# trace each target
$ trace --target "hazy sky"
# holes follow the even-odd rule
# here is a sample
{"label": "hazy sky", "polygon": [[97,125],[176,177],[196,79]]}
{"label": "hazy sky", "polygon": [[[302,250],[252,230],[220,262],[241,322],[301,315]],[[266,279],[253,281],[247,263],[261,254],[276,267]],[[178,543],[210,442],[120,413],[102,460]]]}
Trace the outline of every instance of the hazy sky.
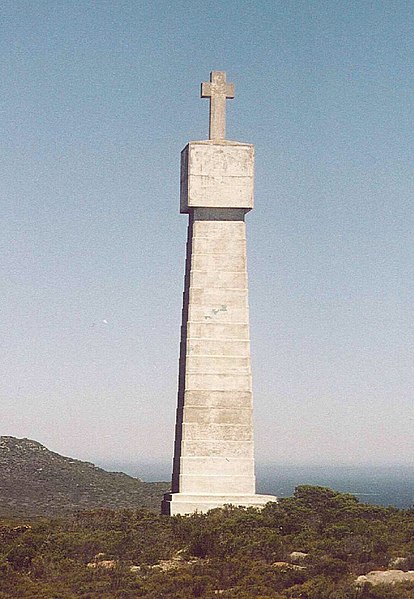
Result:
{"label": "hazy sky", "polygon": [[190,0],[186,1],[80,0],[31,1],[3,0],[0,7],[1,129],[0,213],[1,217],[0,434],[31,437],[62,453],[89,460],[168,460],[172,457],[187,216],[179,215],[179,155],[187,141],[208,137],[208,101],[199,99],[199,82],[208,80],[210,70],[225,70],[236,88],[236,99],[228,103],[228,138],[256,144],[256,208],[247,218],[257,460],[284,463],[413,463],[414,453],[414,240],[414,11],[412,1]]}

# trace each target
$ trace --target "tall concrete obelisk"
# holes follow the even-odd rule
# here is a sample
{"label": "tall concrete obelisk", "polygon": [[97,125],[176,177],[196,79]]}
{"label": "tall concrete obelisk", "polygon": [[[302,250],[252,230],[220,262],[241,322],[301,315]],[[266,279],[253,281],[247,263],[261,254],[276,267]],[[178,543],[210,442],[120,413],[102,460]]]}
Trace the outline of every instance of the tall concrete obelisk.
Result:
{"label": "tall concrete obelisk", "polygon": [[181,212],[189,214],[185,283],[183,302],[175,447],[171,493],[164,496],[161,512],[172,515],[203,511],[228,504],[248,506],[260,506],[277,498],[255,493],[252,411],[252,395],[246,254],[245,215],[253,206],[254,146],[225,139],[225,112],[226,98],[234,98],[234,86],[226,82],[225,72],[212,71],[209,83],[202,83],[201,96],[210,98],[210,124],[209,141],[190,142],[181,154]]}

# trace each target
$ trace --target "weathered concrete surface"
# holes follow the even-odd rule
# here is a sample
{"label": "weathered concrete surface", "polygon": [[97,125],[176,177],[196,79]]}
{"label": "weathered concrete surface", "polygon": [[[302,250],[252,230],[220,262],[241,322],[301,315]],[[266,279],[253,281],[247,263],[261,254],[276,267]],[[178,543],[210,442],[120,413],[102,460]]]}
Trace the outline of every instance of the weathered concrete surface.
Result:
{"label": "weathered concrete surface", "polygon": [[275,496],[259,495],[255,494],[249,495],[216,495],[212,494],[206,495],[195,494],[175,493],[176,494],[164,495],[163,508],[162,513],[170,515],[180,515],[189,514],[197,512],[206,512],[211,509],[224,507],[222,506],[230,504],[239,507],[251,507],[262,508],[266,503],[275,501]]}
{"label": "weathered concrete surface", "polygon": [[253,207],[253,173],[254,149],[252,145],[222,140],[191,142],[182,153],[180,212],[189,214],[186,270],[183,303],[180,355],[179,385],[172,487],[172,493],[165,496],[162,506],[163,514],[180,514],[203,511],[228,504],[260,506],[276,498],[255,494],[250,346],[245,214]]}
{"label": "weathered concrete surface", "polygon": [[[188,494],[254,495],[255,491],[252,418],[252,403],[248,313],[244,211],[238,211],[239,220],[210,220],[200,208],[198,213],[190,215],[187,270],[189,283],[185,290],[180,368],[180,407],[177,414],[180,442],[175,461],[173,491]],[[219,287],[210,283],[218,271],[238,275],[237,283],[230,277]],[[220,218],[227,216],[220,213]]]}
{"label": "weathered concrete surface", "polygon": [[225,139],[225,135],[226,121],[225,117],[226,107],[226,99],[234,99],[234,84],[226,82],[226,73],[221,71],[212,71],[210,74],[210,83],[202,83],[201,88],[201,97],[210,99],[209,140],[218,140]]}
{"label": "weathered concrete surface", "polygon": [[162,507],[163,512],[171,515],[204,511],[227,504],[246,506],[262,506],[275,497],[255,495],[254,455],[252,413],[252,388],[250,354],[248,290],[246,255],[245,209],[219,209],[199,207],[190,211],[180,359],[179,392],[172,494],[166,495]]}
{"label": "weathered concrete surface", "polygon": [[[253,206],[253,187],[254,149],[253,145],[222,140],[221,142],[203,141],[190,142],[184,149],[181,156],[181,185],[180,208],[181,213],[188,213],[191,208],[243,208],[249,211]],[[231,244],[232,238],[220,239]]]}

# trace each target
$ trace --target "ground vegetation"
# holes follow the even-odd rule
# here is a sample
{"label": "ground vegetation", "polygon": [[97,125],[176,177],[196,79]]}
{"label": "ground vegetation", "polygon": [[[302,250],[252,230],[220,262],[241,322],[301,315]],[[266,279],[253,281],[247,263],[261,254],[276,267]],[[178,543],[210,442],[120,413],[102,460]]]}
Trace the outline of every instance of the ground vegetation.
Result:
{"label": "ground vegetation", "polygon": [[230,506],[203,514],[181,517],[162,516],[145,509],[133,509],[79,511],[65,518],[7,519],[0,520],[0,599],[133,599],[143,597],[150,599],[222,598],[249,599],[253,597],[264,599],[414,599],[414,586],[407,583],[391,585],[355,585],[356,578],[373,570],[386,570],[393,564],[404,570],[414,569],[414,509],[403,510],[362,504],[355,497],[320,487],[303,486],[297,488],[293,497],[280,500],[278,504],[269,504],[261,511]]}

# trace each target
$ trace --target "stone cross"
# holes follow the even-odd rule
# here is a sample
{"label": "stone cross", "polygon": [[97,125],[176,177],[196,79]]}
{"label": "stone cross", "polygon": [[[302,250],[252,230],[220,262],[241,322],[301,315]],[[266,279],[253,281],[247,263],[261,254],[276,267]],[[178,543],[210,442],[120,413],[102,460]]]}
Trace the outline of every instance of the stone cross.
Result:
{"label": "stone cross", "polygon": [[220,140],[225,139],[225,130],[226,120],[225,115],[226,103],[226,99],[234,99],[234,84],[226,82],[226,73],[219,71],[212,71],[210,74],[210,82],[201,84],[201,98],[210,98],[210,107],[209,140]]}
{"label": "stone cross", "polygon": [[248,287],[246,263],[246,229],[245,216],[253,207],[254,145],[225,140],[225,98],[234,98],[234,86],[226,82],[225,72],[212,71],[209,83],[202,83],[201,96],[210,98],[210,141],[191,141],[182,152],[180,212],[189,215],[186,267],[183,300],[172,488],[172,492],[164,495],[161,513],[170,515],[203,512],[226,505],[262,507],[269,501],[277,501],[273,496],[256,494],[254,467],[252,386],[249,329]]}

